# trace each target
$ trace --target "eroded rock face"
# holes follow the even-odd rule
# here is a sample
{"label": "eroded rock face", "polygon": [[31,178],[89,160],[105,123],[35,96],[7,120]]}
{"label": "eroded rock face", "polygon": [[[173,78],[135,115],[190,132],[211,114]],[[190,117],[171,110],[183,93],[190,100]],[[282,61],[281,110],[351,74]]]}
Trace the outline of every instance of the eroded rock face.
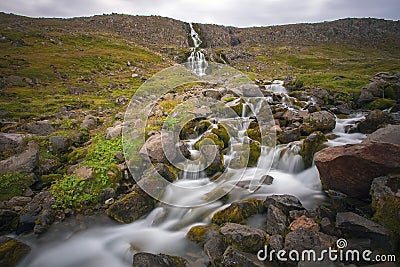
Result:
{"label": "eroded rock face", "polygon": [[387,143],[376,143],[371,142],[367,143],[326,148],[322,150],[315,155],[315,163],[319,171],[322,184],[325,189],[330,189],[344,193],[351,197],[369,197],[369,191],[373,178],[381,176],[388,173],[400,171],[400,146]]}

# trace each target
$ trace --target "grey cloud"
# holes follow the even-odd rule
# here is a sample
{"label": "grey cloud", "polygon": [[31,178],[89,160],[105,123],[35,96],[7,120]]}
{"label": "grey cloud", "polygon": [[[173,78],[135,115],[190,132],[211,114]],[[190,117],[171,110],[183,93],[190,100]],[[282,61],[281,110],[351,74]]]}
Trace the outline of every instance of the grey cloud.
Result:
{"label": "grey cloud", "polygon": [[38,17],[63,17],[86,16],[113,12],[136,15],[158,15],[170,17],[186,21],[209,23],[237,26],[254,26],[283,24],[305,22],[315,22],[350,17],[375,17],[399,20],[400,0],[394,0],[304,0],[300,1],[296,0],[201,0],[116,0],[112,1],[106,0],[51,0],[43,1],[21,0],[1,0],[0,5],[0,11]]}

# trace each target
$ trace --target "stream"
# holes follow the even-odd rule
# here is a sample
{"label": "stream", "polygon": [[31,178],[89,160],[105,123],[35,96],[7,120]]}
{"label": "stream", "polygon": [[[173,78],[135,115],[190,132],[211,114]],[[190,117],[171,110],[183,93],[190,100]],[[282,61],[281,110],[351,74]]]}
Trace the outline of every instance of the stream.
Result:
{"label": "stream", "polygon": [[[309,209],[314,208],[323,202],[325,197],[322,190],[318,172],[315,166],[305,169],[302,158],[298,153],[301,147],[301,143],[297,141],[287,144],[279,145],[272,149],[263,149],[258,162],[258,167],[247,168],[243,170],[229,169],[227,172],[232,181],[237,182],[236,176],[241,176],[240,182],[236,184],[230,192],[226,202],[218,201],[192,208],[176,207],[160,203],[149,215],[130,224],[124,225],[117,224],[109,219],[104,217],[95,218],[86,223],[87,227],[83,230],[78,225],[68,221],[53,225],[48,232],[37,239],[33,234],[17,237],[32,247],[31,253],[21,262],[19,266],[41,267],[79,267],[105,266],[122,267],[132,266],[132,255],[137,252],[163,253],[185,257],[192,265],[202,266],[207,262],[201,248],[185,238],[186,234],[192,226],[209,224],[214,213],[228,206],[232,202],[244,199],[249,197],[263,199],[272,194],[290,194],[296,196],[302,203],[304,207]],[[168,192],[168,187],[163,197],[166,203],[181,203],[183,207],[189,203],[195,203],[201,198],[218,188],[218,183],[211,187],[201,187],[211,181],[200,171],[201,167],[193,164],[186,167],[186,172],[174,183],[183,187],[200,188],[193,194],[185,195]],[[345,132],[347,127],[354,124],[362,118],[364,114],[354,114],[345,119],[336,119],[336,127],[331,134],[332,138],[326,143],[330,146],[359,143],[365,136],[361,134],[349,134]],[[200,48],[201,41],[190,23],[192,39],[195,46],[192,50],[188,62],[193,72],[200,76],[206,75],[207,64],[203,52]],[[248,126],[250,114],[243,108],[242,120],[235,126],[236,134],[231,137],[232,150],[225,155],[225,166],[235,154],[235,145],[244,141],[243,132]],[[275,81],[264,88],[272,93],[282,95],[282,104],[290,108],[290,98],[281,81]],[[249,184],[253,177],[262,177],[267,175],[271,176],[272,180],[262,182],[255,190],[249,190]],[[262,221],[253,218],[248,224],[261,225]],[[271,101],[267,96],[259,101]],[[194,144],[195,140],[188,140],[189,144]],[[257,103],[251,110],[257,110]],[[272,166],[270,169],[261,166]],[[69,227],[72,223],[76,227]]]}

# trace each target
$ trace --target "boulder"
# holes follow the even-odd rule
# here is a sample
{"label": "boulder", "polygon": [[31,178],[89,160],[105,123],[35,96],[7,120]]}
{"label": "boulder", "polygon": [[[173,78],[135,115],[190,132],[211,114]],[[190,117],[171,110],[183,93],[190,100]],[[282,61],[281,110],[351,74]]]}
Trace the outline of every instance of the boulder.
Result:
{"label": "boulder", "polygon": [[265,231],[250,226],[233,223],[227,223],[220,228],[220,232],[222,236],[224,241],[226,244],[245,252],[253,253],[263,249],[266,243],[266,237],[267,235]]}
{"label": "boulder", "polygon": [[255,199],[248,199],[234,202],[226,208],[222,210],[218,211],[213,215],[212,222],[220,225],[224,223],[230,222],[235,223],[244,223],[249,217],[262,212],[264,208],[263,207],[263,202],[259,200]]}
{"label": "boulder", "polygon": [[290,226],[290,230],[293,231],[299,228],[303,228],[312,230],[313,231],[318,232],[319,230],[319,226],[315,219],[307,217],[308,216],[303,215],[293,221]]}
{"label": "boulder", "polygon": [[378,129],[392,122],[392,119],[390,115],[382,111],[378,110],[373,110],[366,116],[365,120],[362,121],[357,124],[357,128],[359,132],[366,134],[368,134],[372,133]]}
{"label": "boulder", "polygon": [[159,133],[151,136],[147,140],[139,152],[144,160],[149,160],[154,163],[161,163],[178,162],[182,161],[186,158],[190,157],[190,153],[185,143],[181,141],[175,140],[173,133],[164,132],[163,134]]}
{"label": "boulder", "polygon": [[220,100],[222,95],[221,94],[219,90],[215,89],[207,89],[202,91],[203,96],[211,98],[218,100]]}
{"label": "boulder", "polygon": [[54,221],[55,217],[54,211],[52,206],[55,202],[53,195],[48,191],[43,191],[38,194],[34,197],[30,203],[28,203],[21,213],[18,224],[17,230],[17,234],[29,232],[33,230],[35,234],[40,234],[45,232],[50,226]]}
{"label": "boulder", "polygon": [[285,130],[279,135],[278,140],[281,142],[279,143],[286,144],[294,141],[298,141],[300,139],[301,135],[300,128],[296,128],[294,129],[289,130]]}
{"label": "boulder", "polygon": [[250,267],[264,267],[265,265],[253,254],[240,251],[230,246],[226,249],[226,250],[223,255],[221,264],[222,266],[231,267],[243,266]]}
{"label": "boulder", "polygon": [[374,179],[371,186],[372,206],[375,212],[374,216],[375,220],[381,223],[391,230],[395,235],[400,236],[400,175],[399,174],[395,175],[391,175],[380,177]]}
{"label": "boulder", "polygon": [[47,120],[42,120],[44,121],[31,122],[21,126],[21,130],[29,133],[41,136],[46,136],[53,133],[55,130],[55,128],[53,127],[51,122]]}
{"label": "boulder", "polygon": [[271,204],[272,205],[283,211],[285,214],[289,214],[289,211],[294,210],[303,210],[304,208],[301,203],[296,197],[291,195],[284,194],[282,195],[272,195],[267,197],[264,203],[265,207],[268,208]]}
{"label": "boulder", "polygon": [[311,125],[315,132],[316,131],[327,132],[331,131],[335,128],[336,124],[336,120],[335,115],[327,111],[319,111],[311,113],[309,117],[305,122]]}
{"label": "boulder", "polygon": [[8,237],[4,236],[0,236],[0,266],[9,267],[17,266],[17,265],[30,251],[31,250],[29,246],[15,239]]}
{"label": "boulder", "polygon": [[205,170],[205,172],[209,178],[223,171],[224,169],[224,165],[223,156],[218,146],[204,144],[206,145],[200,145],[200,152],[202,156],[204,161],[203,163],[207,166],[208,166]]}
{"label": "boulder", "polygon": [[130,223],[134,221],[147,214],[154,209],[155,204],[155,200],[141,189],[137,184],[133,188],[132,192],[119,199],[112,204],[106,211],[107,214],[115,220],[121,223]]}
{"label": "boulder", "polygon": [[368,143],[342,146],[326,148],[315,154],[315,163],[320,174],[320,178],[324,189],[330,189],[344,193],[351,197],[358,198],[369,197],[369,191],[373,178],[381,176],[388,173],[400,171],[400,146],[386,143],[378,143],[370,142]]}
{"label": "boulder", "polygon": [[341,212],[337,213],[336,220],[336,227],[340,229],[343,232],[348,234],[353,237],[360,237],[364,238],[367,237],[376,242],[378,246],[383,248],[392,249],[392,244],[391,240],[390,231],[385,227],[379,224],[365,218],[352,212]]}
{"label": "boulder", "polygon": [[205,243],[203,248],[204,252],[208,257],[211,263],[211,266],[221,266],[221,262],[225,251],[227,246],[226,245],[222,239],[222,237],[217,233],[216,233],[210,237]]}
{"label": "boulder", "polygon": [[90,115],[86,115],[80,126],[80,127],[84,129],[91,130],[95,129],[97,126],[97,120],[94,116]]}
{"label": "boulder", "polygon": [[107,128],[106,133],[106,139],[109,139],[116,138],[122,135],[122,127],[123,129],[122,123],[119,123],[112,127]]}
{"label": "boulder", "polygon": [[31,141],[28,144],[28,149],[20,154],[10,157],[4,160],[0,161],[0,174],[10,173],[15,172],[26,173],[24,174],[32,173],[38,164],[39,158],[39,150],[38,146],[35,142]]}
{"label": "boulder", "polygon": [[51,136],[49,139],[50,144],[53,151],[60,153],[62,153],[66,151],[71,145],[72,142],[71,141],[68,137],[64,136]]}
{"label": "boulder", "polygon": [[400,145],[400,125],[388,125],[384,127],[377,130],[369,135],[368,136],[363,142],[363,143],[372,142],[370,141],[377,142],[382,142],[389,143],[397,145]]}
{"label": "boulder", "polygon": [[271,235],[269,241],[269,245],[272,250],[278,251],[283,249],[284,244],[284,240],[282,236],[280,235]]}
{"label": "boulder", "polygon": [[317,247],[323,247],[327,248],[330,247],[334,247],[337,238],[320,232],[316,232],[310,229],[302,228],[297,228],[297,229],[287,234],[285,239],[284,248],[285,251],[295,250],[300,253],[304,250],[308,250]]}
{"label": "boulder", "polygon": [[94,177],[94,172],[93,168],[91,168],[86,166],[82,166],[80,167],[75,169],[72,174],[77,177],[84,179],[84,180],[91,179]]}
{"label": "boulder", "polygon": [[126,105],[129,101],[129,99],[125,96],[119,96],[121,97],[117,97],[115,100],[115,104],[118,105]]}
{"label": "boulder", "polygon": [[269,205],[268,208],[266,220],[266,230],[268,234],[274,235],[278,234],[281,235],[285,234],[286,231],[288,226],[288,219],[286,214],[281,210],[275,206],[273,205]]}
{"label": "boulder", "polygon": [[188,262],[183,258],[180,257],[161,254],[156,255],[154,254],[143,252],[138,252],[140,253],[136,253],[133,257],[133,262],[132,266],[137,267],[146,267],[150,266],[155,267],[183,267],[188,266]]}
{"label": "boulder", "polygon": [[28,138],[28,135],[22,134],[2,133],[0,133],[0,158],[2,158],[10,155],[14,155],[23,151],[24,147],[24,141],[27,136]]}

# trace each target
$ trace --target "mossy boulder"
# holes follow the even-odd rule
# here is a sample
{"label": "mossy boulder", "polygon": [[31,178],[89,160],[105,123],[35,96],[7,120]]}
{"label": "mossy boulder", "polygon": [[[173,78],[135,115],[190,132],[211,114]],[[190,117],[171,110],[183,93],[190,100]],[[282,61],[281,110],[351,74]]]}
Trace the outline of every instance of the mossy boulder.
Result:
{"label": "mossy boulder", "polygon": [[261,143],[261,136],[260,127],[257,125],[256,127],[248,129],[247,130],[246,132],[247,136],[253,140],[257,141]]}
{"label": "mossy boulder", "polygon": [[200,121],[199,121],[195,127],[195,130],[198,135],[200,135],[207,131],[210,126],[212,125],[210,121],[206,120],[202,120]]}
{"label": "mossy boulder", "polygon": [[18,223],[18,220],[19,216],[17,212],[11,210],[5,209],[0,209],[0,235],[3,234],[8,234],[15,231],[17,227]]}
{"label": "mossy boulder", "polygon": [[371,110],[379,109],[380,110],[384,110],[389,108],[393,106],[396,102],[395,100],[389,99],[380,98],[373,101],[367,105],[367,108]]}
{"label": "mossy boulder", "polygon": [[204,135],[195,143],[194,148],[199,151],[201,146],[210,145],[217,145],[221,150],[225,147],[224,143],[219,137],[219,136],[214,133],[208,133]]}
{"label": "mossy boulder", "polygon": [[374,215],[374,219],[380,223],[384,225],[400,240],[400,223],[399,225],[400,217],[400,198],[398,195],[400,188],[400,175],[398,174],[396,175],[392,175],[381,177],[375,178],[372,183],[371,187],[372,205],[373,210],[375,211]]}
{"label": "mossy boulder", "polygon": [[305,167],[311,167],[315,153],[326,147],[323,145],[327,140],[327,139],[323,133],[319,131],[316,131],[307,137],[303,142],[302,147],[299,153],[302,157],[305,164]]}
{"label": "mossy boulder", "polygon": [[249,146],[249,154],[247,166],[250,167],[252,167],[257,166],[258,160],[261,154],[261,146],[259,142],[251,140]]}
{"label": "mossy boulder", "polygon": [[333,130],[335,128],[336,124],[336,120],[335,115],[330,112],[323,110],[324,111],[319,111],[311,113],[310,116],[304,121],[306,122],[313,127],[314,131],[328,132]]}
{"label": "mossy boulder", "polygon": [[263,201],[249,198],[241,201],[234,202],[226,208],[222,210],[218,211],[213,215],[212,222],[220,225],[228,222],[237,223],[241,224],[246,222],[249,217],[263,212],[264,210]]}
{"label": "mossy boulder", "polygon": [[208,236],[209,231],[217,231],[218,229],[219,228],[214,225],[208,225],[210,226],[204,225],[196,225],[198,226],[193,226],[189,231],[186,236],[188,239],[196,243],[200,244],[204,243],[207,239],[207,234]]}
{"label": "mossy boulder", "polygon": [[208,166],[205,170],[206,173],[208,177],[212,177],[221,172],[224,170],[224,165],[223,154],[221,154],[220,150],[217,146],[213,145],[200,145],[200,153],[202,154],[203,158],[203,164],[207,165]]}
{"label": "mossy boulder", "polygon": [[55,181],[63,178],[63,175],[61,174],[49,174],[45,175],[42,175],[39,180],[43,183],[43,184],[48,185]]}
{"label": "mossy boulder", "polygon": [[230,136],[228,132],[222,124],[218,123],[217,126],[217,128],[213,128],[211,132],[216,135],[218,136],[219,140],[223,141],[224,147],[225,148],[227,148],[229,146]]}
{"label": "mossy boulder", "polygon": [[30,251],[30,247],[27,245],[15,239],[3,236],[1,237],[0,238],[0,266],[7,267],[12,267],[17,266],[17,265]]}
{"label": "mossy boulder", "polygon": [[243,106],[242,100],[239,98],[238,98],[226,103],[225,106],[232,109],[238,116],[242,116]]}
{"label": "mossy boulder", "polygon": [[106,210],[106,213],[115,220],[121,223],[130,223],[138,219],[147,214],[154,209],[156,201],[139,187],[138,185],[135,185],[132,192],[119,199]]}
{"label": "mossy boulder", "polygon": [[220,232],[226,245],[227,244],[241,251],[252,253],[255,253],[264,248],[265,245],[267,245],[267,233],[264,231],[250,226],[233,223],[226,223],[220,228]]}

